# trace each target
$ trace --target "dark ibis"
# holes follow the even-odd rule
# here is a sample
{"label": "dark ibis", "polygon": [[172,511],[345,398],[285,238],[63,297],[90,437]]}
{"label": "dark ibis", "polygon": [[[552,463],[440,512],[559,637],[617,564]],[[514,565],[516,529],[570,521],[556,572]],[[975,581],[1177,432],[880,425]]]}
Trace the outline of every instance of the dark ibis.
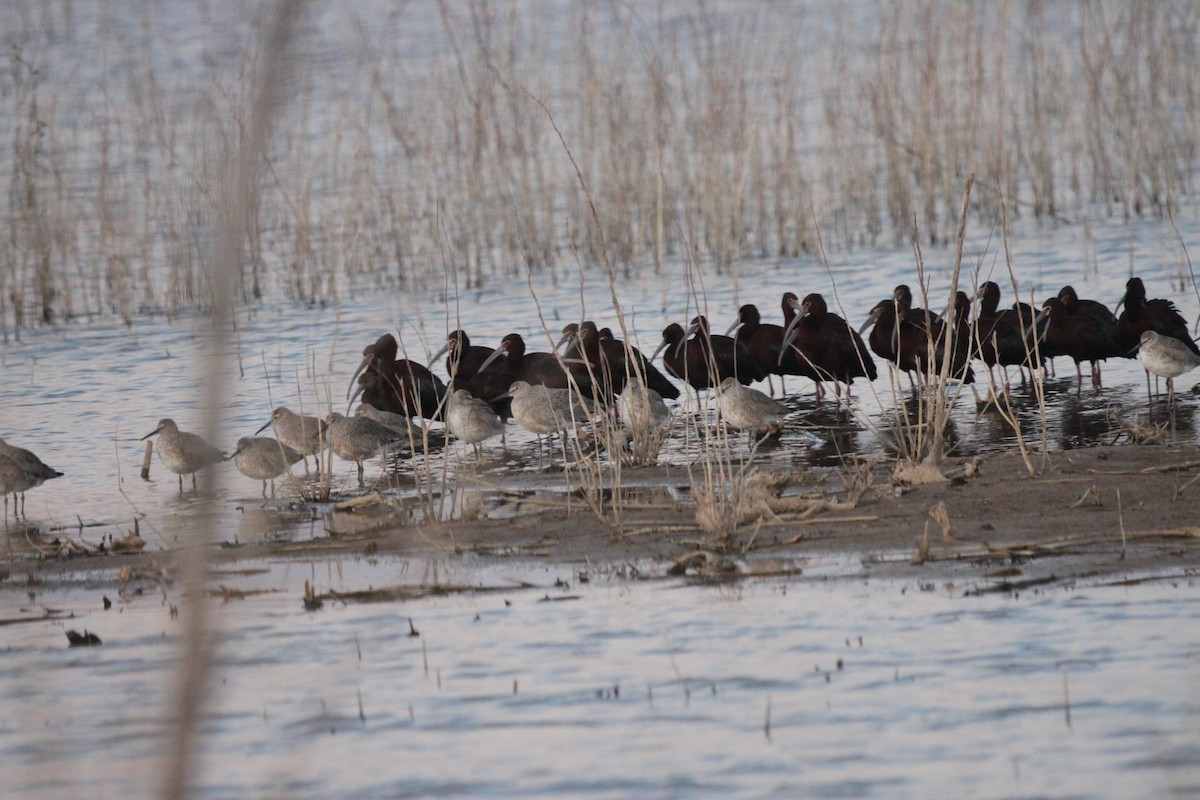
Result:
{"label": "dark ibis", "polygon": [[855,378],[864,377],[871,381],[878,377],[877,368],[861,336],[840,316],[830,311],[821,293],[811,293],[805,297],[801,305],[801,313],[794,318],[786,331],[785,345],[787,350],[799,354],[801,359],[818,375],[818,395],[821,381],[834,381],[836,395],[840,398],[840,384],[846,384],[849,398],[849,388]]}

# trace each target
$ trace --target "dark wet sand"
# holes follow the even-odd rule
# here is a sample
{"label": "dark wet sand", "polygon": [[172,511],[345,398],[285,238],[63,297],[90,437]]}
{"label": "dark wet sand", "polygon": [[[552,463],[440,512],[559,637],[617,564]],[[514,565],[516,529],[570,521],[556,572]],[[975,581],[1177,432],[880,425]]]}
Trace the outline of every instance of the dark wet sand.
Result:
{"label": "dark wet sand", "polygon": [[[1200,480],[1200,447],[1122,445],[1052,453],[1032,478],[1017,453],[984,457],[973,477],[963,476],[965,462],[948,461],[943,470],[956,478],[942,483],[903,487],[892,480],[889,463],[870,467],[870,487],[848,498],[847,484],[856,485],[852,470],[779,470],[768,466],[741,490],[740,523],[727,537],[704,531],[697,523],[697,507],[686,491],[673,503],[664,491],[641,493],[624,506],[619,529],[610,513],[605,522],[577,495],[530,491],[529,475],[500,503],[507,517],[414,526],[384,504],[366,502],[334,516],[335,535],[299,541],[258,541],[215,549],[216,570],[251,569],[255,563],[385,556],[504,566],[517,574],[552,569],[572,575],[624,575],[645,579],[687,575],[703,580],[881,578],[973,591],[1019,591],[1056,586],[1117,584],[1128,581],[1185,579],[1200,570]],[[22,533],[9,529],[8,552],[0,564],[0,587],[13,592],[69,586],[120,590],[122,568],[141,574],[124,585],[160,588],[158,578],[174,576],[177,553],[149,548],[138,554],[36,558]],[[687,471],[680,467],[625,468],[623,482],[651,487],[689,487]],[[468,588],[435,584],[419,573],[404,587],[374,587],[356,600],[389,600]],[[532,479],[561,490],[561,471]],[[936,515],[942,503],[952,532],[947,537]],[[53,540],[44,535],[34,539],[45,551]],[[757,483],[771,484],[774,491],[755,490]]]}

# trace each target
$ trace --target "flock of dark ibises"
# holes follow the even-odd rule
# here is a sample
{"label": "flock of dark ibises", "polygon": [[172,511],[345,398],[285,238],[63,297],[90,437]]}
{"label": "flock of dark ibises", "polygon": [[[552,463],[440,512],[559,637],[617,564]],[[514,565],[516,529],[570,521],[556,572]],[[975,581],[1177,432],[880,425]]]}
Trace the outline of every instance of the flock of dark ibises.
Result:
{"label": "flock of dark ibises", "polygon": [[[1141,279],[1128,280],[1117,314],[1098,301],[1083,299],[1068,285],[1036,311],[1022,302],[1002,309],[1000,287],[990,280],[979,287],[974,302],[962,291],[943,315],[915,306],[912,290],[903,284],[874,306],[859,330],[830,310],[821,294],[782,295],[782,324],[764,323],[756,306],[744,304],[726,335],[713,333],[705,316],[693,317],[687,329],[675,322],[664,328],[660,345],[650,358],[591,321],[566,325],[554,351],[528,352],[520,334],[508,333],[496,348],[473,346],[464,330],[452,331],[434,361],[445,353],[448,384],[419,362],[401,357],[398,339],[387,333],[363,350],[363,361],[350,383],[363,402],[353,418],[332,412],[323,420],[276,408],[270,421],[278,438],[243,438],[230,456],[165,418],[146,438],[158,435],[160,460],[181,478],[228,458],[247,476],[267,482],[287,472],[292,464],[327,447],[344,460],[356,461],[362,482],[364,460],[412,438],[412,417],[443,421],[451,435],[474,446],[503,432],[509,418],[539,436],[566,432],[577,422],[591,421],[597,408],[613,409],[627,428],[666,426],[670,420],[665,400],[680,398],[680,388],[653,365],[660,353],[665,372],[696,390],[717,389],[718,410],[730,426],[756,432],[780,423],[792,410],[747,385],[776,377],[803,376],[815,382],[817,401],[830,384],[839,400],[855,379],[877,379],[875,356],[926,385],[943,377],[969,384],[975,380],[971,361],[981,361],[994,379],[994,368],[1042,369],[1055,356],[1074,360],[1081,391],[1083,362],[1089,362],[1093,387],[1100,389],[1100,362],[1112,357],[1138,358],[1150,373],[1170,379],[1200,365],[1200,351],[1172,301],[1148,298]],[[0,440],[0,496],[15,495],[60,475],[30,452]]]}
{"label": "flock of dark ibises", "polygon": [[[915,306],[911,288],[903,284],[874,306],[859,330],[829,309],[822,294],[809,294],[801,300],[791,292],[782,295],[782,324],[766,323],[754,305],[743,305],[727,335],[713,333],[705,316],[696,316],[687,327],[673,322],[664,329],[661,343],[650,359],[590,321],[565,326],[555,352],[530,352],[519,333],[506,334],[496,349],[472,344],[465,330],[452,331],[434,361],[445,353],[449,386],[422,363],[400,357],[397,339],[388,333],[366,348],[357,387],[365,404],[408,417],[441,419],[447,392],[461,389],[492,406],[502,419],[509,417],[510,388],[515,381],[562,390],[574,385],[580,393],[607,404],[633,380],[666,399],[678,399],[681,390],[653,364],[660,353],[665,372],[701,393],[732,377],[743,385],[766,380],[773,391],[772,376],[803,376],[815,382],[818,401],[829,384],[838,396],[856,379],[874,380],[879,376],[874,356],[927,381],[942,374],[968,384],[976,379],[970,362],[977,359],[989,368],[1042,368],[1052,358],[1063,356],[1073,359],[1082,386],[1082,363],[1089,362],[1093,387],[1100,388],[1100,362],[1112,357],[1136,358],[1141,350],[1154,351],[1158,358],[1142,358],[1149,371],[1169,379],[1200,363],[1200,352],[1181,314],[1169,299],[1148,299],[1142,279],[1130,278],[1116,314],[1100,301],[1081,299],[1070,285],[1035,310],[1023,302],[1001,309],[1001,289],[994,281],[979,286],[973,315],[969,295],[958,291],[954,308],[943,314]],[[1156,369],[1164,350],[1167,369]]]}

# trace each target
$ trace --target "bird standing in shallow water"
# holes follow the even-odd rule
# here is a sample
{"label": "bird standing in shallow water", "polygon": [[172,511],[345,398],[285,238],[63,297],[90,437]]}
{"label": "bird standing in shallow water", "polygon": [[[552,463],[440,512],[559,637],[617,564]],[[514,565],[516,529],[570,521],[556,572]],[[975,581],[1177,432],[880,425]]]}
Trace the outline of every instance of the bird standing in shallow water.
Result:
{"label": "bird standing in shallow water", "polygon": [[453,392],[448,401],[446,416],[446,426],[450,433],[465,443],[470,444],[474,449],[477,461],[481,459],[480,443],[488,439],[504,433],[504,424],[488,402],[474,397],[467,389],[460,389]]}
{"label": "bird standing in shallow water", "polygon": [[[272,413],[271,418],[255,432],[260,433],[268,427],[272,425],[278,441],[300,454],[304,461],[307,473],[307,456],[311,455],[316,456],[327,446],[326,429],[325,423],[317,417],[296,414],[285,407],[277,407]],[[319,457],[314,459],[319,472]]]}
{"label": "bird standing in shallow water", "polygon": [[[1131,352],[1140,346],[1142,334],[1148,329],[1178,341],[1194,354],[1200,355],[1200,350],[1190,336],[1187,323],[1171,301],[1164,299],[1147,299],[1145,285],[1139,277],[1132,277],[1127,281],[1125,294],[1117,307],[1125,306],[1117,320],[1124,346]],[[1147,368],[1147,392],[1150,397],[1149,371]]]}
{"label": "bird standing in shallow water", "polygon": [[178,475],[179,491],[183,491],[183,475],[191,474],[194,491],[196,487],[195,473],[204,468],[225,460],[225,453],[207,443],[199,435],[179,430],[173,419],[165,418],[160,420],[155,430],[142,437],[142,441],[158,434],[158,450],[160,461],[171,471]]}
{"label": "bird standing in shallow water", "polygon": [[785,332],[784,346],[788,350],[799,354],[800,360],[806,362],[818,376],[817,397],[821,398],[820,381],[834,381],[835,393],[840,400],[840,384],[846,384],[846,394],[849,401],[850,386],[855,378],[863,377],[872,382],[878,374],[873,360],[860,335],[840,316],[829,311],[823,296],[817,292],[806,296],[801,304],[802,312],[791,321]]}
{"label": "bird standing in shallow water", "polygon": [[717,390],[718,406],[722,417],[728,424],[737,429],[749,431],[752,437],[760,436],[776,432],[781,422],[791,413],[790,409],[759,391],[742,385],[736,378],[730,377],[722,381]]}
{"label": "bird standing in shallow water", "polygon": [[43,463],[39,457],[29,450],[11,445],[0,437],[0,463],[6,462],[12,466],[6,470],[7,479],[0,478],[0,493],[5,495],[5,514],[7,520],[7,494],[14,494],[14,514],[16,514],[15,502],[20,501],[20,514],[24,513],[24,494],[27,489],[36,487],[45,481],[58,477],[64,474]]}
{"label": "bird standing in shallow water", "polygon": [[1200,365],[1200,354],[1195,353],[1175,338],[1163,335],[1153,330],[1145,330],[1139,341],[1138,358],[1148,372],[1167,379],[1168,393],[1168,403],[1173,402],[1173,378],[1183,374]]}
{"label": "bird standing in shallow water", "polygon": [[363,485],[364,461],[382,452],[390,445],[402,440],[403,434],[366,416],[358,415],[349,418],[337,412],[332,412],[325,418],[328,425],[330,448],[341,459],[356,462],[359,485]]}
{"label": "bird standing in shallow water", "polygon": [[555,432],[563,435],[580,423],[590,421],[586,410],[580,407],[579,400],[570,390],[530,384],[520,380],[513,383],[508,392],[512,400],[513,417],[522,428],[534,433],[538,437],[539,453],[543,434],[550,438]]}
{"label": "bird standing in shallow water", "polygon": [[305,456],[277,439],[265,437],[244,437],[238,440],[236,450],[229,458],[240,472],[250,478],[262,481],[262,496],[266,498],[267,482],[271,484],[271,498],[275,496],[274,479],[288,472],[291,466],[301,460]]}
{"label": "bird standing in shallow water", "polygon": [[[1081,392],[1082,384],[1081,362],[1091,362],[1091,381],[1094,389],[1099,391],[1101,387],[1100,362],[1111,357],[1123,357],[1129,354],[1122,346],[1116,319],[1107,308],[1094,301],[1076,301],[1072,305],[1055,296],[1044,302],[1042,312],[1035,321],[1035,329],[1041,343],[1040,350],[1047,358],[1063,355],[1071,357],[1077,366],[1077,395]],[[1071,287],[1064,287],[1062,294]]]}

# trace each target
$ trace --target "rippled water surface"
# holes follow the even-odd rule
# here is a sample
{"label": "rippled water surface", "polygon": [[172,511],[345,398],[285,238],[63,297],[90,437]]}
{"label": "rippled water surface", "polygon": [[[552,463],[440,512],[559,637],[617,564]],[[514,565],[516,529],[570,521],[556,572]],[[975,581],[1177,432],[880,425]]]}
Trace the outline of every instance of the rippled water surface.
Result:
{"label": "rippled water surface", "polygon": [[[1200,793],[1200,701],[1195,690],[1200,652],[1197,586],[1192,582],[1052,591],[1045,595],[962,597],[960,589],[863,580],[701,585],[594,577],[589,583],[553,588],[553,580],[576,581],[569,570],[524,576],[540,588],[503,588],[513,576],[466,569],[456,577],[502,589],[404,604],[332,605],[312,614],[302,610],[296,585],[310,568],[273,571],[265,586],[287,590],[223,605],[213,708],[202,725],[206,742],[201,797],[587,796],[592,797],[1193,797]],[[77,609],[80,619],[8,627],[0,647],[0,697],[6,710],[0,740],[6,795],[144,797],[163,750],[164,696],[172,690],[179,624],[155,597],[101,613],[97,591],[39,598],[39,603]],[[415,565],[387,560],[347,564],[343,579],[315,570],[336,589],[386,582]],[[104,631],[103,648],[66,650],[64,627]]]}

